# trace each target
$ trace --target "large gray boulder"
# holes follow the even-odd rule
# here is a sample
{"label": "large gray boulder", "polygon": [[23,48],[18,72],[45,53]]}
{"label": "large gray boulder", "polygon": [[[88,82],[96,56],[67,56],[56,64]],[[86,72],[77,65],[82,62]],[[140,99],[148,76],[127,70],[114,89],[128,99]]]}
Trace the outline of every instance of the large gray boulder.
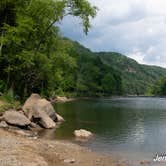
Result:
{"label": "large gray boulder", "polygon": [[39,124],[43,126],[43,127],[47,129],[53,128],[57,125],[55,123],[50,117],[47,113],[46,109],[45,111],[45,106],[42,105],[41,102],[37,102],[33,107],[33,109],[31,111],[32,116],[35,121],[37,120]]}
{"label": "large gray boulder", "polygon": [[54,109],[54,108],[50,102],[45,99],[39,99],[36,104],[35,103],[33,109],[37,109],[37,110],[45,112],[53,121],[56,121],[57,118],[56,113]]}
{"label": "large gray boulder", "polygon": [[33,107],[37,102],[40,98],[41,99],[40,95],[33,93],[34,94],[30,94],[32,95],[27,99],[22,108],[25,113],[30,120],[31,120],[32,116],[32,112],[31,112],[33,108]]}
{"label": "large gray boulder", "polygon": [[32,119],[33,113],[36,108],[39,110],[40,108],[40,110],[45,112],[53,121],[56,121],[57,120],[56,113],[51,103],[45,99],[43,99],[37,94],[32,94],[26,101],[22,108],[25,113],[30,120]]}
{"label": "large gray boulder", "polygon": [[17,111],[13,110],[8,110],[10,111],[6,111],[3,115],[4,120],[9,124],[19,126],[23,126],[21,127],[25,126],[28,126],[31,122],[26,116],[22,114]]}
{"label": "large gray boulder", "polygon": [[37,94],[32,94],[26,101],[23,107],[22,108],[26,115],[29,119],[30,120],[38,123],[43,126],[43,127],[48,129],[50,128],[54,128],[56,126],[54,121],[58,120],[57,119],[56,113],[54,109],[54,108],[50,102],[45,99],[43,99]]}

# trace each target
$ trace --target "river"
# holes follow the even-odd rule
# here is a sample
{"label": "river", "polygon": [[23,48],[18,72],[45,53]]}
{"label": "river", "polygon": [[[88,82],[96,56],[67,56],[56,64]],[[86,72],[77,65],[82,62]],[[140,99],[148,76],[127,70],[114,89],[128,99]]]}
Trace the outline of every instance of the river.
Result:
{"label": "river", "polygon": [[[141,161],[143,160],[152,161],[156,154],[166,154],[166,98],[137,97],[129,97],[127,98],[110,98],[102,99],[80,100],[71,102],[63,103],[59,103],[55,105],[56,111],[63,116],[67,121],[60,126],[60,128],[56,130],[56,132],[52,133],[51,137],[55,139],[71,140],[81,145],[86,146],[96,151],[113,154],[118,156],[131,162],[134,161]],[[95,134],[93,138],[86,142],[80,142],[75,140],[73,135],[73,131],[82,128],[88,130]],[[166,165],[166,161],[164,164]]]}

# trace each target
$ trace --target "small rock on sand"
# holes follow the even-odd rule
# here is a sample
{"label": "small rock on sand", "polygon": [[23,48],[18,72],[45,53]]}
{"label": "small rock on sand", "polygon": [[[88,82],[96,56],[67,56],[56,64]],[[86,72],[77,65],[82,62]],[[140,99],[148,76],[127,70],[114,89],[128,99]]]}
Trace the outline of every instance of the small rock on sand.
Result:
{"label": "small rock on sand", "polygon": [[23,136],[26,137],[30,137],[31,135],[31,134],[23,130],[18,130],[20,129],[16,130],[9,130],[12,132],[17,135]]}
{"label": "small rock on sand", "polygon": [[75,163],[76,162],[74,158],[70,159],[66,159],[65,158],[64,163]]}
{"label": "small rock on sand", "polygon": [[8,125],[5,121],[1,121],[0,124],[0,128],[5,128],[10,127]]}
{"label": "small rock on sand", "polygon": [[140,163],[141,165],[150,164],[150,161],[145,161],[147,160],[143,161],[140,161]]}

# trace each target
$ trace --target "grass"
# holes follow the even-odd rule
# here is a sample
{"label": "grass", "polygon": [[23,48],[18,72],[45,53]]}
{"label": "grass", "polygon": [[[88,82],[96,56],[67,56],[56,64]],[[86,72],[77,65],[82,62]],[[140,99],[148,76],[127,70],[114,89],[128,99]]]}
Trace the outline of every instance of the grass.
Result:
{"label": "grass", "polygon": [[12,94],[8,92],[9,93],[2,94],[1,92],[0,97],[0,112],[3,112],[10,109],[14,109],[17,110],[21,107],[21,103],[19,101],[15,100]]}

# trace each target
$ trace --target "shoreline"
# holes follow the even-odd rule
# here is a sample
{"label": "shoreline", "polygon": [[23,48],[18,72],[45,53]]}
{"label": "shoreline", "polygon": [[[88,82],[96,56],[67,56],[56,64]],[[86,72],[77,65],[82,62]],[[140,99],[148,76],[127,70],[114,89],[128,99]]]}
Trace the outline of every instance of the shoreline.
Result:
{"label": "shoreline", "polygon": [[75,101],[82,100],[93,100],[104,99],[108,99],[123,98],[143,98],[141,97],[148,98],[166,98],[166,96],[156,96],[140,95],[127,95],[125,96],[110,96],[94,97],[65,97],[67,96],[59,97],[54,99],[50,99],[50,102],[53,104],[59,103],[63,103]]}
{"label": "shoreline", "polygon": [[54,141],[42,138],[36,139],[29,137],[25,137],[15,134],[12,133],[3,129],[0,129],[0,150],[1,148],[0,155],[0,159],[1,163],[0,165],[5,166],[3,165],[14,166],[39,166],[37,165],[44,166],[66,166],[70,164],[74,166],[131,166],[124,161],[119,161],[114,158],[114,157],[100,153],[95,152],[85,147],[80,146],[69,141],[54,140]]}
{"label": "shoreline", "polygon": [[[11,125],[11,130],[6,131],[5,129],[0,129],[0,150],[0,161],[2,161],[2,166],[6,165],[11,166],[21,166],[25,165],[30,166],[52,166],[56,165],[61,166],[65,166],[71,164],[74,166],[112,166],[129,166],[129,160],[123,160],[115,154],[107,154],[100,152],[93,151],[83,146],[83,147],[69,140],[66,141],[62,140],[50,140],[49,138],[39,137],[29,136],[27,136],[27,131],[20,128],[19,132],[14,132]],[[66,100],[62,103],[70,101],[83,99],[83,98],[70,98]],[[150,162],[148,161],[140,161],[133,164],[143,165],[141,163],[145,164]],[[86,99],[100,99],[98,98],[83,97]],[[32,159],[34,154],[35,158],[36,159]],[[112,98],[116,98],[113,95]],[[121,97],[123,96],[115,96],[117,97]],[[26,158],[25,155],[23,155],[26,154]],[[13,160],[14,157],[14,162]]]}

